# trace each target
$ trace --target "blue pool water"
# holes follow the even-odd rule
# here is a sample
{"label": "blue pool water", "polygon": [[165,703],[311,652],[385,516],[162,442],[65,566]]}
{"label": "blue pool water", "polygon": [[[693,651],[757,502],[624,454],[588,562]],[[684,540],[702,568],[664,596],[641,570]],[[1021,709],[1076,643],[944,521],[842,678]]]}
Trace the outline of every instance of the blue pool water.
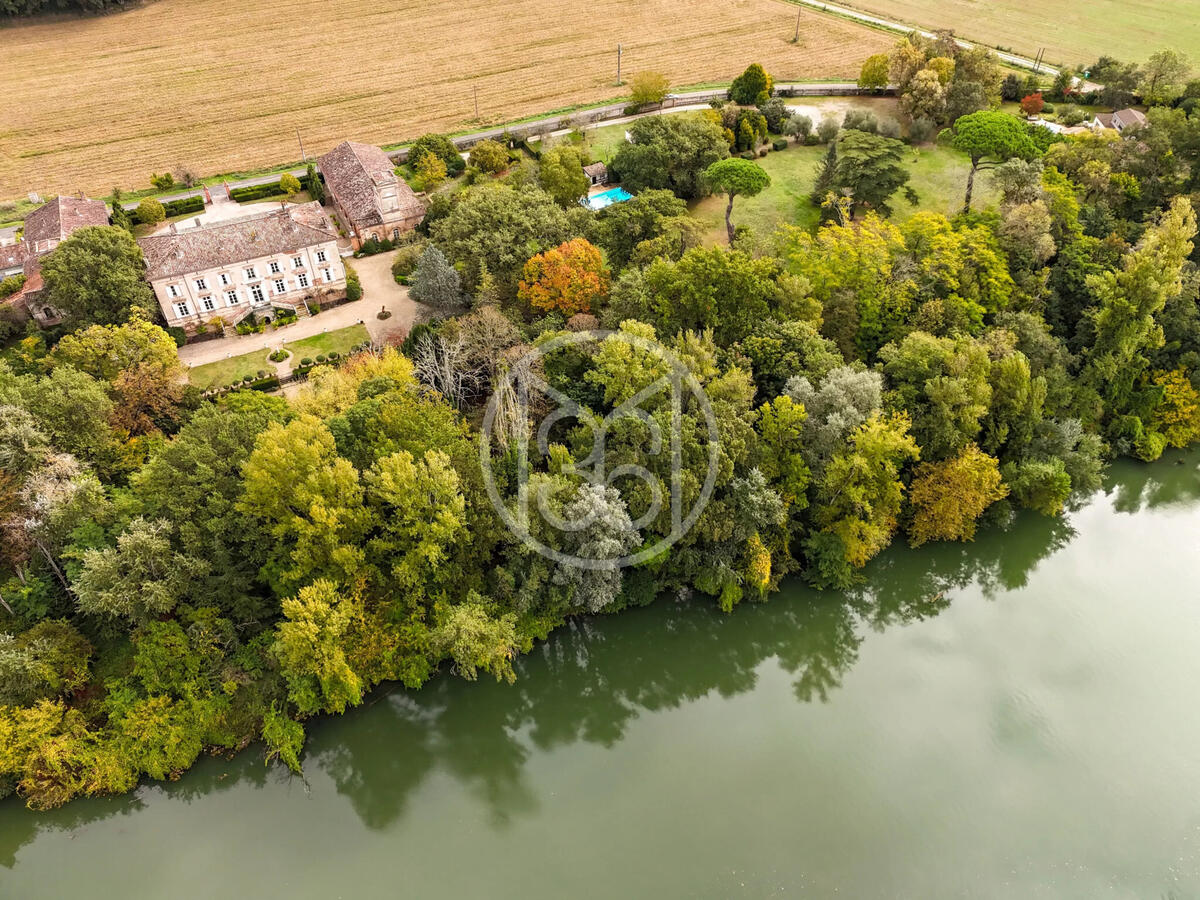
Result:
{"label": "blue pool water", "polygon": [[632,198],[631,194],[621,187],[617,187],[592,196],[586,201],[586,205],[593,210],[599,210],[616,203],[624,201]]}

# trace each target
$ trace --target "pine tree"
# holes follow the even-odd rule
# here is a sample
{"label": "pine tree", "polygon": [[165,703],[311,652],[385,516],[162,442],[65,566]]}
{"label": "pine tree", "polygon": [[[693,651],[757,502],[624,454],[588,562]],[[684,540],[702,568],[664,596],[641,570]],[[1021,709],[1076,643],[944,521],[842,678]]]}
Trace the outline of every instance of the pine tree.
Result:
{"label": "pine tree", "polygon": [[443,309],[454,308],[461,300],[461,287],[459,274],[439,248],[431,243],[424,251],[412,276],[409,293],[413,300]]}

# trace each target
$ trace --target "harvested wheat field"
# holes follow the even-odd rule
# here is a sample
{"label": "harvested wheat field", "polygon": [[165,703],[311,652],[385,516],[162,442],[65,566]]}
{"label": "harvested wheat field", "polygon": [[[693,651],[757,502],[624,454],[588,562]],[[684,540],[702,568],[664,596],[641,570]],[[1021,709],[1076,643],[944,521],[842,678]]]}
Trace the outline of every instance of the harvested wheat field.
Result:
{"label": "harvested wheat field", "polygon": [[1044,47],[1048,63],[1068,65],[1090,64],[1103,55],[1142,63],[1153,51],[1173,47],[1194,59],[1200,58],[1200,13],[1196,0],[1064,0],[1054,3],[1031,0],[854,0],[846,4],[880,16],[930,29],[951,28],[961,37],[1001,47],[1033,58]]}
{"label": "harvested wheat field", "polygon": [[346,138],[393,144],[428,131],[463,128],[474,120],[473,87],[477,87],[482,122],[497,122],[619,95],[614,85],[617,42],[624,44],[623,74],[645,69],[662,70],[678,85],[730,79],[753,60],[783,79],[856,77],[862,59],[894,42],[886,34],[811,11],[801,12],[801,41],[792,45],[797,7],[773,0],[464,0],[452,4],[432,0],[242,0],[161,0],[143,8],[99,18],[0,28],[4,104],[0,116],[0,198],[75,190],[106,194],[112,186],[145,188],[150,173],[184,165],[202,173],[231,172],[298,160],[297,127],[311,156]]}

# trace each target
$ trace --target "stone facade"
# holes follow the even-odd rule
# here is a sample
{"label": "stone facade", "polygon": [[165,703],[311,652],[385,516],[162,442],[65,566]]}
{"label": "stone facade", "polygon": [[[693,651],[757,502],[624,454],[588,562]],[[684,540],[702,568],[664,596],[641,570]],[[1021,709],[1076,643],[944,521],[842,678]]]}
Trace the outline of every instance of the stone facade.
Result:
{"label": "stone facade", "polygon": [[396,175],[392,161],[379,147],[346,141],[318,159],[318,166],[324,179],[330,200],[341,222],[350,233],[353,247],[357,249],[372,236],[381,240],[394,239],[418,225],[424,214],[424,207],[410,187]]}
{"label": "stone facade", "polygon": [[306,203],[199,227],[145,237],[139,241],[146,258],[147,275],[167,324],[194,334],[200,325],[212,326],[216,319],[228,327],[253,313],[261,319],[273,318],[276,307],[307,316],[311,302],[328,304],[345,298],[346,274],[337,247],[337,231],[318,203]]}

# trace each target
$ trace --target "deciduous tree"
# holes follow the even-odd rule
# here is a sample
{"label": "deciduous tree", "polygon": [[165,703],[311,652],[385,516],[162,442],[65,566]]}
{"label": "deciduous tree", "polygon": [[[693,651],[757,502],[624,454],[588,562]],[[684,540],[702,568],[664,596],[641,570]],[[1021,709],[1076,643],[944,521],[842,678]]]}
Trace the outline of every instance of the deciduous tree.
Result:
{"label": "deciduous tree", "polygon": [[518,288],[518,297],[541,311],[557,311],[568,317],[580,313],[591,312],[608,293],[610,281],[609,273],[599,249],[583,238],[576,238],[557,247],[531,257],[524,267],[523,276]]}

